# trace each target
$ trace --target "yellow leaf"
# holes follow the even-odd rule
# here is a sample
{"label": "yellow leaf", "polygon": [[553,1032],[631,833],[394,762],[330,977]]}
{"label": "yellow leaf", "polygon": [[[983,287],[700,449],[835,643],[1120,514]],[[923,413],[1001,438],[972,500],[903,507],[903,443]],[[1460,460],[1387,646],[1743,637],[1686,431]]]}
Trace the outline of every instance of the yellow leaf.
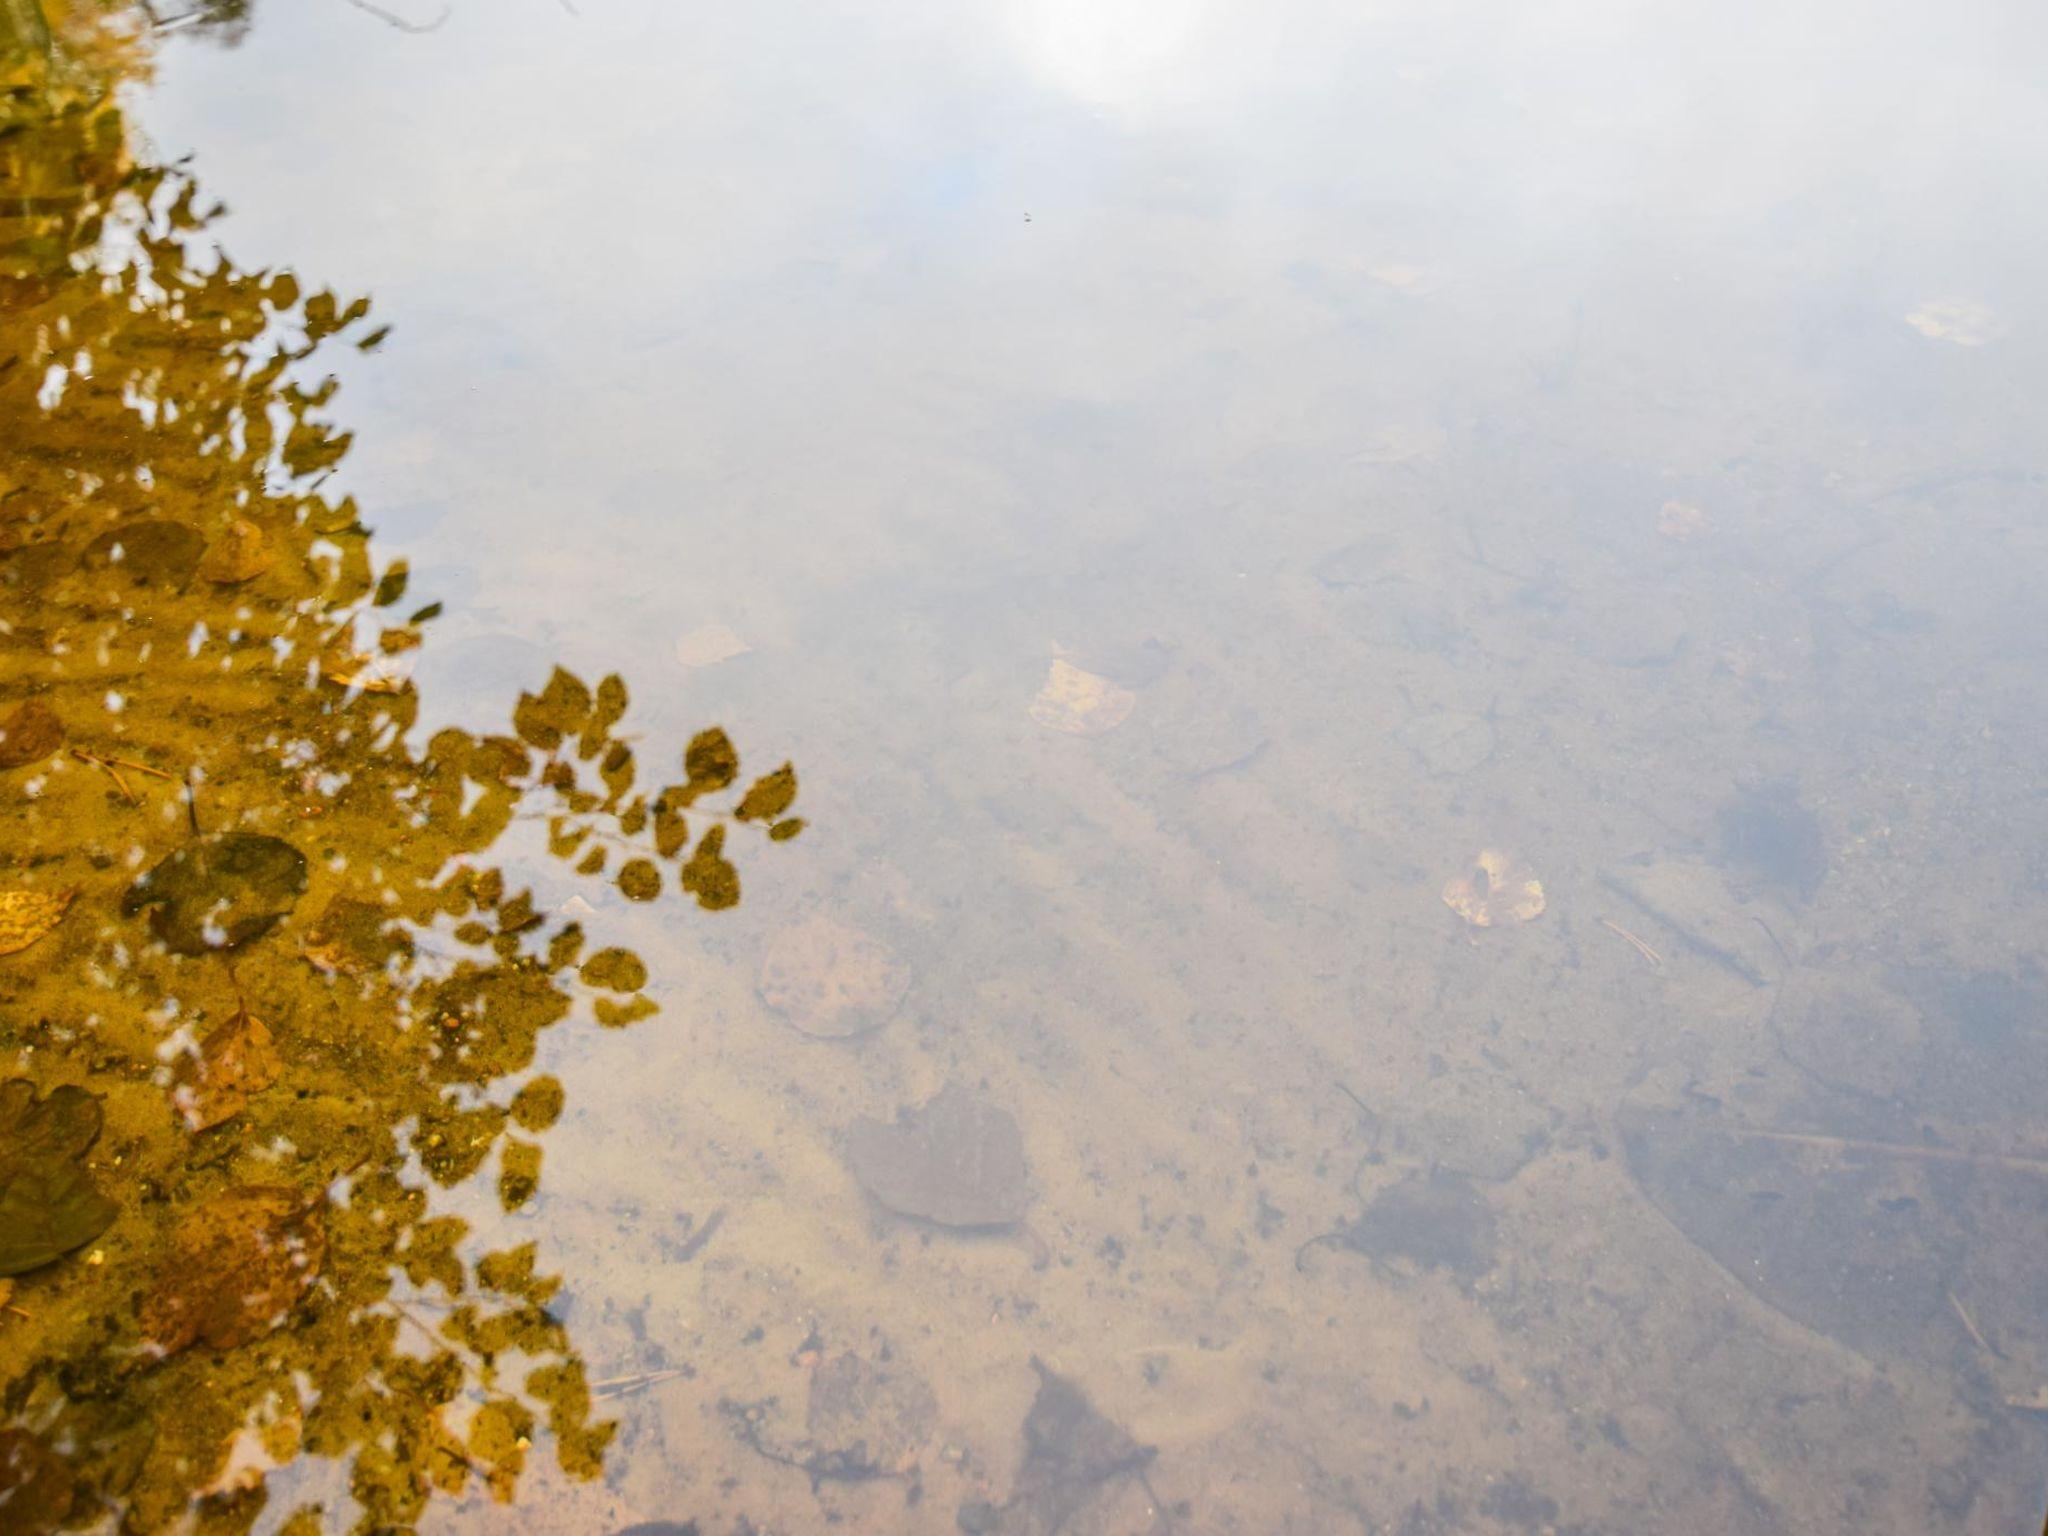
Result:
{"label": "yellow leaf", "polygon": [[76,893],[74,889],[53,894],[30,891],[0,892],[0,955],[10,955],[27,949],[54,929],[66,912]]}
{"label": "yellow leaf", "polygon": [[405,676],[381,659],[358,653],[335,656],[323,664],[322,674],[326,681],[367,694],[398,694],[407,685]]}
{"label": "yellow leaf", "polygon": [[1502,926],[1532,920],[1546,909],[1542,885],[1503,853],[1487,849],[1478,855],[1471,873],[1450,880],[1441,892],[1444,903],[1467,923],[1476,927]]}
{"label": "yellow leaf", "polygon": [[1052,661],[1045,684],[1029,708],[1031,718],[1045,727],[1075,735],[1099,735],[1116,727],[1129,716],[1136,702],[1134,694],[1106,678],[1077,667],[1061,659]]}

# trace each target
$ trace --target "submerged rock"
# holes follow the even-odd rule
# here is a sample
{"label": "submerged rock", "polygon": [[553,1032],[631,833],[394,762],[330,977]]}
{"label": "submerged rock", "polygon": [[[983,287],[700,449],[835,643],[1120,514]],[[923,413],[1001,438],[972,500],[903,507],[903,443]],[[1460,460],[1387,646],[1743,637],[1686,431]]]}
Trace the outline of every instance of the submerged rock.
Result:
{"label": "submerged rock", "polygon": [[1030,1200],[1022,1136],[1014,1118],[952,1082],[922,1107],[901,1109],[893,1123],[863,1116],[848,1132],[848,1159],[861,1186],[878,1203],[899,1214],[951,1227],[980,1228],[1008,1226],[1020,1221]]}
{"label": "submerged rock", "polygon": [[1716,812],[1721,856],[1726,865],[1766,885],[1810,900],[1828,870],[1824,842],[1818,819],[1800,803],[1795,787],[1783,781],[1743,789]]}
{"label": "submerged rock", "polygon": [[962,1529],[1000,1532],[1004,1536],[1049,1536],[1065,1529],[1102,1487],[1118,1478],[1143,1474],[1157,1453],[1095,1409],[1080,1388],[1033,1357],[1030,1363],[1040,1383],[1024,1424],[1025,1455],[1010,1499],[986,1522],[986,1507],[967,1506],[961,1513],[971,1518],[958,1521]]}
{"label": "submerged rock", "polygon": [[821,1039],[842,1040],[858,1038],[878,1030],[895,1017],[910,987],[910,971],[882,941],[827,916],[816,915],[778,931],[765,948],[757,986],[762,1002],[804,1034]]}
{"label": "submerged rock", "polygon": [[830,1457],[843,1468],[884,1475],[905,1469],[930,1437],[937,1422],[937,1403],[931,1388],[920,1375],[899,1366],[872,1363],[848,1351],[818,1367],[811,1380],[805,1430],[817,1454]]}
{"label": "submerged rock", "polygon": [[1376,1194],[1359,1218],[1306,1245],[1328,1244],[1384,1262],[1403,1260],[1423,1270],[1442,1268],[1466,1280],[1475,1279],[1494,1266],[1497,1234],[1495,1217],[1486,1199],[1470,1178],[1439,1168],[1427,1174],[1413,1173]]}

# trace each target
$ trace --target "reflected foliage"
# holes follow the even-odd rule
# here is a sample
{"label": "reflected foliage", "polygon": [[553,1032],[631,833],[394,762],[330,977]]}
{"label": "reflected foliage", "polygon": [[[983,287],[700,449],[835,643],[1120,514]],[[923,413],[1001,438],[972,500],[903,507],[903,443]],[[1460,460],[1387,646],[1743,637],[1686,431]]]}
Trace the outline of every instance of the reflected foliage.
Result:
{"label": "reflected foliage", "polygon": [[247,1529],[260,1515],[290,1531],[409,1527],[436,1492],[511,1495],[530,1456],[548,1451],[570,1477],[597,1473],[613,1427],[595,1418],[583,1364],[556,1314],[541,1242],[490,1250],[436,1192],[479,1179],[508,1211],[533,1200],[564,1091],[533,1068],[539,1032],[576,1018],[620,1026],[654,1013],[644,961],[540,903],[490,851],[516,829],[590,881],[585,922],[618,901],[738,902],[733,843],[795,836],[793,768],[744,783],[734,743],[714,728],[675,748],[674,769],[647,776],[625,732],[627,684],[558,671],[510,708],[503,734],[417,733],[419,697],[405,675],[438,610],[411,602],[403,563],[378,564],[360,509],[330,486],[351,437],[326,414],[337,387],[318,362],[383,337],[368,304],[212,254],[212,212],[188,171],[133,163],[111,85],[142,66],[132,32],[3,0],[8,79],[0,234],[0,414],[10,425],[0,473],[0,888],[53,920],[0,963],[0,1257],[0,1502],[7,1528]]}

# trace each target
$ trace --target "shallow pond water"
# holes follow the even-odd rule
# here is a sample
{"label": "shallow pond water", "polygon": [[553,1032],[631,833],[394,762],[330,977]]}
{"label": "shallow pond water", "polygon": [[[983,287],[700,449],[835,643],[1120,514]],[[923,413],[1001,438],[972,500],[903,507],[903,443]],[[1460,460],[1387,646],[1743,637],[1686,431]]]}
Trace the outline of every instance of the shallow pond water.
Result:
{"label": "shallow pond water", "polygon": [[117,7],[7,0],[0,240],[0,1529],[489,1532],[2024,1532],[2047,1509],[2048,800],[2042,797],[2048,246],[2048,13],[2018,5],[1194,4],[682,8],[641,0]]}

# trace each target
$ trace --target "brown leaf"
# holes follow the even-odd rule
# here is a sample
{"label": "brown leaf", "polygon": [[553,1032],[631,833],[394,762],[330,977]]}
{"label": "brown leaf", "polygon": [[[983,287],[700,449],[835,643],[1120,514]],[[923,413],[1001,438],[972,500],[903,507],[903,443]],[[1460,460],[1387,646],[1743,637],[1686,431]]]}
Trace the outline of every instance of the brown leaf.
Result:
{"label": "brown leaf", "polygon": [[55,928],[64,915],[75,896],[75,888],[52,894],[25,890],[0,892],[0,956],[10,955],[29,948]]}
{"label": "brown leaf", "polygon": [[195,1054],[182,1057],[173,1073],[172,1100],[192,1132],[202,1131],[223,1123],[240,1112],[251,1098],[271,1086],[281,1074],[282,1065],[268,1027],[244,1007],[205,1038]]}
{"label": "brown leaf", "polygon": [[216,1350],[229,1350],[267,1333],[284,1322],[317,1277],[325,1257],[326,1239],[321,1205],[293,1189],[261,1186],[232,1189],[192,1209],[178,1225],[154,1290],[144,1300],[140,1314],[145,1337],[168,1356],[202,1341]]}
{"label": "brown leaf", "polygon": [[38,696],[24,701],[0,721],[0,769],[12,769],[40,761],[60,748],[65,738],[64,725],[49,704]]}
{"label": "brown leaf", "polygon": [[225,585],[240,584],[260,575],[274,564],[276,557],[267,544],[259,527],[248,519],[236,519],[208,548],[198,567],[200,575],[209,582]]}

